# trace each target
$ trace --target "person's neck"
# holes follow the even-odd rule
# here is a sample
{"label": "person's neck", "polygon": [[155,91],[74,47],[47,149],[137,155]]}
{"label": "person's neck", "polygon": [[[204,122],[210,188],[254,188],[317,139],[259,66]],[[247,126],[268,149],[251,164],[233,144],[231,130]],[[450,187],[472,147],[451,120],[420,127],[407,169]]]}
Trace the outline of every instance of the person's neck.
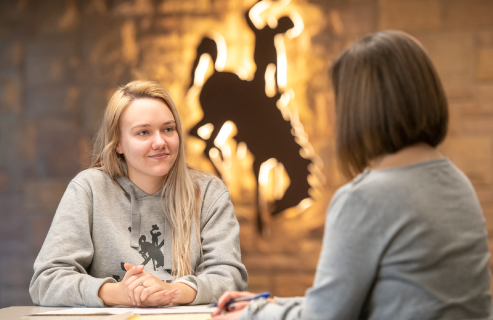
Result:
{"label": "person's neck", "polygon": [[129,174],[128,178],[137,186],[142,190],[148,194],[151,195],[155,193],[163,187],[164,177],[146,177],[135,175],[133,175],[130,171]]}
{"label": "person's neck", "polygon": [[435,148],[425,143],[419,143],[404,148],[392,154],[387,154],[377,158],[370,161],[370,169],[382,169],[403,166],[410,165],[422,162],[443,158],[444,156]]}

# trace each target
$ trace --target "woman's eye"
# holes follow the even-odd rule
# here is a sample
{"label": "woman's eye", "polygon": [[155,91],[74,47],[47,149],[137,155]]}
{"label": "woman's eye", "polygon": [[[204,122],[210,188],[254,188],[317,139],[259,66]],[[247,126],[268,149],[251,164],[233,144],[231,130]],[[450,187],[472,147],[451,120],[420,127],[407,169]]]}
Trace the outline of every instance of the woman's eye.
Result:
{"label": "woman's eye", "polygon": [[164,132],[171,132],[175,129],[173,127],[169,127],[169,128],[164,129]]}
{"label": "woman's eye", "polygon": [[147,134],[148,133],[145,129],[144,131],[140,131],[139,130],[138,135],[142,136]]}

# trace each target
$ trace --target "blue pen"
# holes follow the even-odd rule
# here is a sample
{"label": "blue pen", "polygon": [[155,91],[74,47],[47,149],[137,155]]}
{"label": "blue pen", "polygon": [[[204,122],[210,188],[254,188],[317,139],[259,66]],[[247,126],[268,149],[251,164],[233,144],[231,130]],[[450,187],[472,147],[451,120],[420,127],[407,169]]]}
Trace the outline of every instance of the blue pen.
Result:
{"label": "blue pen", "polygon": [[[233,303],[243,301],[249,301],[254,300],[259,298],[263,298],[267,299],[270,295],[270,293],[268,292],[264,292],[259,294],[251,296],[247,296],[229,300],[226,304],[225,306],[228,306]],[[209,305],[207,306],[211,307],[217,307],[218,303],[217,302]]]}

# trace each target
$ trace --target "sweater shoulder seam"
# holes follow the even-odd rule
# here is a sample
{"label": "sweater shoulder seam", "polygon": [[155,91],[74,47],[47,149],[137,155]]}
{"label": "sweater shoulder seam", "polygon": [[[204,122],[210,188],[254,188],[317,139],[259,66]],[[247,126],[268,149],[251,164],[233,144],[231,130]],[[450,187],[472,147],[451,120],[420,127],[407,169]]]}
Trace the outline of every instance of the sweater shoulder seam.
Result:
{"label": "sweater shoulder seam", "polygon": [[88,192],[81,184],[74,180],[70,181],[72,182],[80,187],[86,194],[86,195],[91,202],[92,204],[92,198],[89,194]]}
{"label": "sweater shoulder seam", "polygon": [[228,192],[227,188],[226,190],[225,190],[218,195],[214,201],[210,206],[206,214],[207,220],[207,221],[209,220],[209,216],[210,212],[215,205],[218,201],[221,196]]}

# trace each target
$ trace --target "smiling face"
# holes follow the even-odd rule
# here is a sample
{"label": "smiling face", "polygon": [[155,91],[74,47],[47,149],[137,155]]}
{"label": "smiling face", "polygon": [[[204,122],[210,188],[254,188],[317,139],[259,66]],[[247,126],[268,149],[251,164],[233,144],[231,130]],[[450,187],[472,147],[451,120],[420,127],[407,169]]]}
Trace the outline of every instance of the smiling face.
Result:
{"label": "smiling face", "polygon": [[165,176],[173,165],[177,157],[179,150],[179,138],[174,117],[168,106],[161,100],[149,98],[140,98],[133,101],[123,112],[120,118],[120,127],[121,135],[116,150],[119,154],[123,154],[125,158],[128,170],[129,179],[147,193],[151,194],[159,190],[162,186]]}

